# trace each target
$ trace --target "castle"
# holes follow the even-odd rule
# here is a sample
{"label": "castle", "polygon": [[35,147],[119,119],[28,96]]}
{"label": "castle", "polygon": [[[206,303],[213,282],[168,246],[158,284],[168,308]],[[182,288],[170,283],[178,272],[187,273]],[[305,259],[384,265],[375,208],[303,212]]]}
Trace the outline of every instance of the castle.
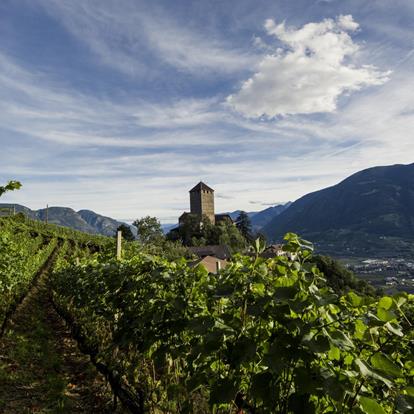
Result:
{"label": "castle", "polygon": [[190,195],[190,213],[186,212],[181,215],[179,219],[179,225],[182,225],[184,223],[186,216],[190,214],[198,217],[201,222],[203,216],[207,217],[213,226],[214,225],[224,221],[231,223],[233,222],[230,216],[226,214],[215,214],[214,199],[214,189],[213,189],[201,181],[189,191]]}

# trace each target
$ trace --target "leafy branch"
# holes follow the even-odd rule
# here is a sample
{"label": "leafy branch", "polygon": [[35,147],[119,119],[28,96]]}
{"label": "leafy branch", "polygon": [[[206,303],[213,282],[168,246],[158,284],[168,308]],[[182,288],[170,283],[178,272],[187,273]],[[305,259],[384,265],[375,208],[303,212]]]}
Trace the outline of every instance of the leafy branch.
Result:
{"label": "leafy branch", "polygon": [[9,191],[12,191],[20,189],[22,186],[22,184],[18,181],[10,181],[4,186],[0,186],[0,197],[5,193]]}

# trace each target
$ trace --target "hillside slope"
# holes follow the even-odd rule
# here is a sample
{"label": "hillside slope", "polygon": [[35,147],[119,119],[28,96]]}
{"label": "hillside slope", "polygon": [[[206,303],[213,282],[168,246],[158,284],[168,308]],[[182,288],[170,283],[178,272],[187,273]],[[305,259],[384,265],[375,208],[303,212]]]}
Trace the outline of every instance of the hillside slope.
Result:
{"label": "hillside slope", "polygon": [[353,235],[367,235],[383,239],[390,238],[414,239],[414,164],[408,165],[397,165],[382,167],[376,167],[364,170],[353,175],[336,185],[304,196],[292,204],[289,208],[273,219],[262,229],[270,240],[280,240],[286,232],[296,232],[315,241],[328,240],[336,237],[338,242],[343,241],[345,236],[349,240],[354,239]]}
{"label": "hillside slope", "polygon": [[[293,203],[290,202],[286,202],[288,203],[272,206],[260,211],[250,212],[246,212],[249,217],[252,225],[252,229],[255,231],[259,231],[275,217],[280,214],[285,210]],[[231,218],[235,221],[240,214],[241,210],[237,210],[232,212],[224,214],[229,214]]]}
{"label": "hillside slope", "polygon": [[[63,207],[49,207],[48,212],[48,222],[58,225],[67,227],[84,232],[92,234],[99,234],[107,236],[114,236],[118,227],[122,223],[114,219],[100,215],[90,210],[81,210],[77,212],[71,208]],[[22,212],[28,217],[35,220],[46,221],[46,209],[32,210],[22,205],[4,204],[0,204],[0,209],[13,209],[14,207],[17,213]]]}
{"label": "hillside slope", "polygon": [[264,227],[270,222],[277,216],[287,209],[293,203],[289,202],[287,203],[269,207],[265,209],[254,214],[251,220],[252,225],[255,230],[258,231]]}

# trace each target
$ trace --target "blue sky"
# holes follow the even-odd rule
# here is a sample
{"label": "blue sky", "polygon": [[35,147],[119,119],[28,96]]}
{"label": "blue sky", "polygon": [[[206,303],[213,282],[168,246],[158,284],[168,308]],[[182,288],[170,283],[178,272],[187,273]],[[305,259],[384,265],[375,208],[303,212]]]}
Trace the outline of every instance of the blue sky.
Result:
{"label": "blue sky", "polygon": [[163,222],[173,222],[188,205],[188,190],[201,179],[216,189],[216,210],[221,211],[240,209],[259,210],[275,203],[293,200],[309,192],[334,184],[354,172],[371,166],[414,162],[414,77],[414,2],[404,0],[316,0],[228,1],[48,0],[1,0],[0,8],[0,180],[18,179],[23,182],[23,189],[2,198],[2,202],[18,202],[32,208],[40,208],[48,204],[90,209],[120,219],[129,220],[149,214],[158,216]]}

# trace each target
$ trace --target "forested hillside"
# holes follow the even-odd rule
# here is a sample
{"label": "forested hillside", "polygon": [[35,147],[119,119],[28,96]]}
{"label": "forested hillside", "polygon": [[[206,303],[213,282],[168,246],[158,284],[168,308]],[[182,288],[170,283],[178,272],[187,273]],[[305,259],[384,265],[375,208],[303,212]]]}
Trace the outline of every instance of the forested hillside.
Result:
{"label": "forested hillside", "polygon": [[[371,168],[357,173],[336,185],[304,196],[295,202],[286,210],[272,220],[263,230],[270,240],[280,240],[286,232],[291,231],[301,234],[305,238],[327,245],[329,243],[341,253],[345,253],[349,249],[368,249],[370,243],[376,249],[382,252],[389,250],[394,242],[398,246],[404,241],[414,241],[414,164]],[[409,246],[407,252],[411,254]]]}

